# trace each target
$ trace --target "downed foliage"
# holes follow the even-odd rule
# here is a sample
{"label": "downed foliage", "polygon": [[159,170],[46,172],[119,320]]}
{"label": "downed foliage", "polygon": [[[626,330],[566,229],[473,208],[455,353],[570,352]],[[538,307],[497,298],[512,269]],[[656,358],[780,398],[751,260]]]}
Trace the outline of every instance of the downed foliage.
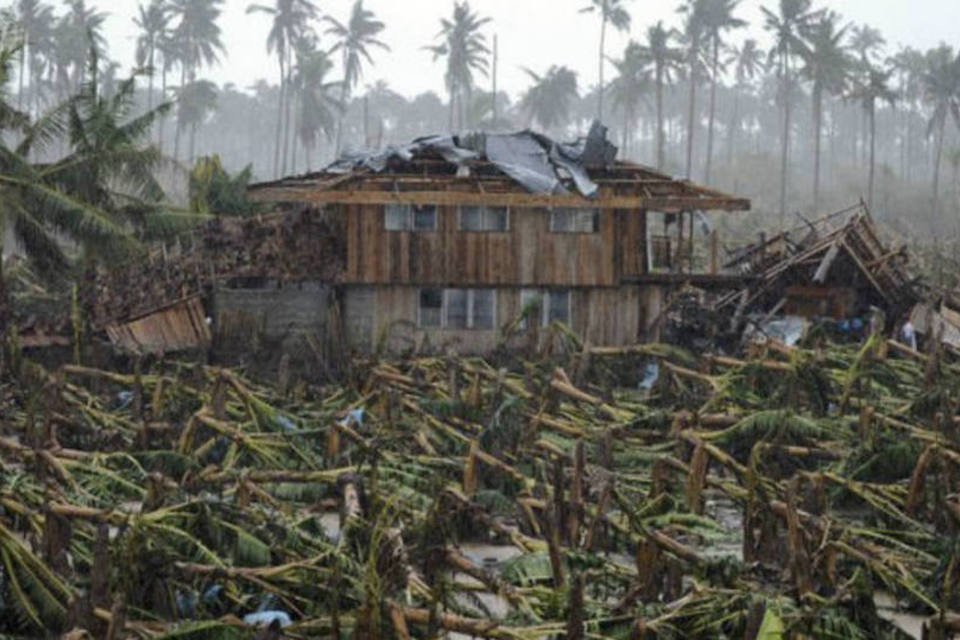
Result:
{"label": "downed foliage", "polygon": [[[448,357],[358,363],[349,383],[321,388],[272,388],[246,379],[240,372],[195,364],[162,363],[122,373],[68,365],[49,372],[19,358],[7,358],[0,396],[0,633],[34,636],[84,629],[95,637],[185,638],[248,637],[262,624],[261,637],[429,637],[441,630],[486,638],[606,637],[641,638],[905,638],[874,603],[877,591],[926,619],[938,638],[959,627],[948,611],[960,605],[960,565],[955,533],[960,519],[957,372],[947,364],[893,356],[878,339],[864,345],[802,351],[772,344],[747,360],[693,355],[658,345],[587,351],[499,368],[480,359]],[[655,360],[659,376],[649,389],[589,381],[612,381]]]}

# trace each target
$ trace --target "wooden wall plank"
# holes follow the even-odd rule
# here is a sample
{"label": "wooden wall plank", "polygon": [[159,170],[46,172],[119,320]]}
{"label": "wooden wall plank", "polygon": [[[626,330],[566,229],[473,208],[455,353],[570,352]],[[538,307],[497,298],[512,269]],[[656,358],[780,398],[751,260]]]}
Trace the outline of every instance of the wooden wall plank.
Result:
{"label": "wooden wall plank", "polygon": [[[360,205],[347,211],[347,265],[343,282],[350,284],[428,284],[458,286],[514,285],[521,286],[616,286],[621,276],[616,264],[624,259],[616,255],[617,243],[625,240],[613,212],[601,212],[599,233],[550,233],[549,214],[545,209],[516,209],[511,211],[510,230],[506,232],[460,232],[457,207],[439,207],[437,232],[398,232],[384,230],[382,206]],[[635,233],[637,213],[624,216],[629,222],[628,233]],[[623,251],[632,251],[635,245],[627,245]]]}

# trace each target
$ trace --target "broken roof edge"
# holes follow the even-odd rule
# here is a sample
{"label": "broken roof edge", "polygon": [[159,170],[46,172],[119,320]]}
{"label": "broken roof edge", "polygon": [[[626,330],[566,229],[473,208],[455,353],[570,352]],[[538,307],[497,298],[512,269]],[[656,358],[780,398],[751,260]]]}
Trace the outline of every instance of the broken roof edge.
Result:
{"label": "broken roof edge", "polygon": [[[508,134],[469,133],[455,136],[423,136],[402,147],[391,146],[377,154],[348,154],[320,171],[253,184],[248,187],[248,197],[257,202],[315,204],[486,204],[494,206],[538,207],[551,206],[646,209],[668,212],[689,211],[748,211],[752,202],[659,171],[639,163],[616,159],[617,148],[607,140],[605,127],[595,120],[588,136],[571,143],[560,143],[530,129]],[[483,183],[505,178],[525,190],[495,193],[483,192]],[[461,184],[476,183],[480,193],[437,191],[429,187],[451,182]],[[355,183],[366,180],[390,181],[381,189],[357,189]],[[600,187],[614,185],[621,191],[632,186],[638,194],[613,193]],[[427,167],[447,162],[442,172],[430,173]],[[498,175],[474,173],[495,168]],[[407,188],[416,180],[416,188]]]}

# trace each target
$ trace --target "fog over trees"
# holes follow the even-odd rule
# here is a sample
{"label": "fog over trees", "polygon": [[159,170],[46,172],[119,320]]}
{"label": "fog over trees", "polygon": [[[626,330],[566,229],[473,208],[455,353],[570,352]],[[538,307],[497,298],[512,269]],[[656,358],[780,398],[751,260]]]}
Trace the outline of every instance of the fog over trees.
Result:
{"label": "fog over trees", "polygon": [[[270,21],[267,41],[255,43],[275,59],[281,81],[252,80],[247,88],[208,80],[211,65],[230,65],[230,52],[223,45],[220,21],[224,0],[152,0],[141,4],[133,25],[137,33],[136,60],[114,60],[103,28],[106,14],[83,0],[55,4],[37,0],[15,0],[6,6],[7,40],[21,42],[12,59],[6,89],[11,106],[35,123],[96,82],[99,96],[120,96],[125,69],[138,68],[131,94],[131,114],[155,113],[145,137],[165,159],[162,183],[175,193],[198,158],[217,154],[231,173],[252,165],[252,178],[262,180],[319,169],[343,151],[380,148],[444,130],[508,130],[533,127],[563,139],[584,133],[592,120],[601,116],[625,158],[752,198],[755,211],[739,220],[744,230],[797,224],[796,213],[809,216],[864,199],[878,218],[914,238],[941,238],[957,232],[960,213],[960,57],[955,42],[924,50],[891,47],[879,30],[849,21],[828,2],[771,0],[762,9],[762,24],[773,46],[764,47],[745,35],[747,24],[737,0],[683,0],[671,19],[647,25],[638,20],[641,5],[627,0],[595,0],[557,9],[581,12],[596,41],[599,86],[585,85],[571,68],[574,61],[558,59],[548,68],[526,68],[521,60],[500,59],[495,42],[498,24],[484,14],[482,2],[455,1],[434,17],[437,37],[421,44],[437,78],[436,90],[411,97],[398,94],[384,81],[368,82],[380,58],[391,55],[391,27],[359,0],[349,7],[305,0],[277,0],[249,4],[248,19]],[[524,66],[530,85],[518,96],[497,89],[497,72],[505,65]],[[29,151],[32,161],[51,162],[71,152],[67,133],[53,131],[54,142]],[[628,32],[631,40],[622,50],[612,50],[605,38],[611,29]]]}

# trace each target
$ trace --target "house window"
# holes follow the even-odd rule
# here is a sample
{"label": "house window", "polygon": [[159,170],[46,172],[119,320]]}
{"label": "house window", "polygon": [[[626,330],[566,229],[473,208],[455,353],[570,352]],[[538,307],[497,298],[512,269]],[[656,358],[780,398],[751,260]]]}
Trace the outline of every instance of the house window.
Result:
{"label": "house window", "polygon": [[450,289],[445,291],[446,307],[446,323],[445,328],[456,329],[465,329],[469,327],[470,305],[469,294],[469,290],[461,289]]}
{"label": "house window", "polygon": [[386,231],[403,231],[408,230],[409,211],[408,207],[404,205],[389,204],[385,206],[384,215],[384,222]]}
{"label": "house window", "polygon": [[412,227],[414,231],[436,231],[437,227],[437,209],[435,205],[417,205],[412,207]]}
{"label": "house window", "polygon": [[481,290],[472,290],[471,313],[471,328],[477,329],[490,330],[494,328],[494,291],[490,289],[483,289]]}
{"label": "house window", "polygon": [[387,204],[384,210],[384,226],[387,231],[422,231],[431,232],[437,230],[437,210],[435,205],[421,205]]}
{"label": "house window", "polygon": [[546,324],[554,322],[559,322],[570,325],[571,294],[569,290],[553,290],[547,293],[546,315]]}
{"label": "house window", "polygon": [[670,270],[673,264],[672,247],[672,240],[670,236],[664,235],[651,235],[649,239],[650,253],[650,268],[656,270],[665,269]]}
{"label": "house window", "polygon": [[419,310],[419,326],[424,327],[440,327],[442,324],[443,300],[443,289],[423,289],[420,291]]}
{"label": "house window", "polygon": [[426,328],[465,329],[492,330],[495,325],[496,310],[494,289],[421,289],[420,293],[419,306],[419,327]]}
{"label": "house window", "polygon": [[[525,316],[520,323],[520,328],[525,331],[530,325],[529,320],[535,319],[543,328],[553,322],[559,322],[570,325],[571,319],[571,292],[567,290],[551,290],[543,291],[524,288],[521,292],[521,311]],[[537,305],[537,311],[530,311],[533,305]],[[528,317],[527,313],[535,314]]]}
{"label": "house window", "polygon": [[520,300],[522,317],[519,326],[521,330],[526,330],[534,323],[538,325],[542,324],[544,301],[544,295],[540,290],[522,289]]}
{"label": "house window", "polygon": [[507,207],[463,206],[460,209],[460,230],[472,232],[507,232],[509,227],[509,216]]}
{"label": "house window", "polygon": [[556,208],[551,210],[550,223],[550,231],[556,233],[595,233],[599,231],[599,210],[593,209]]}

